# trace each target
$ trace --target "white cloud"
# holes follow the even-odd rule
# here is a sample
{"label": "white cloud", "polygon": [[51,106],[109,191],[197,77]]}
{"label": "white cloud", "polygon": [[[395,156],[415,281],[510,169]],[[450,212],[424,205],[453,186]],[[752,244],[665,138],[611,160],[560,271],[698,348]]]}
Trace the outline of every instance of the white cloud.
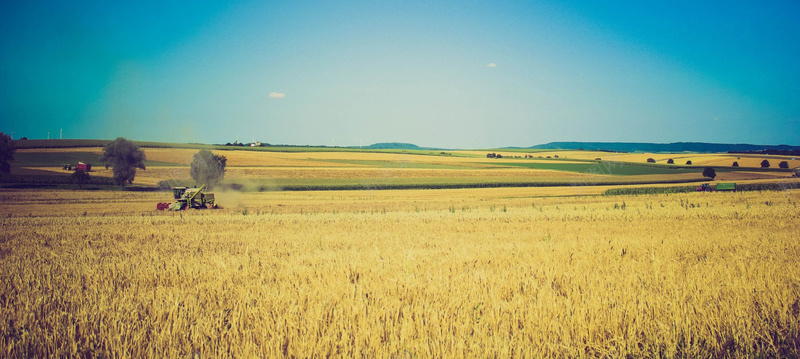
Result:
{"label": "white cloud", "polygon": [[269,96],[269,98],[277,99],[281,99],[286,97],[286,94],[278,92],[270,92],[268,96]]}
{"label": "white cloud", "polygon": [[487,67],[492,68],[496,68],[497,66],[497,64],[495,63],[489,63],[487,66]]}

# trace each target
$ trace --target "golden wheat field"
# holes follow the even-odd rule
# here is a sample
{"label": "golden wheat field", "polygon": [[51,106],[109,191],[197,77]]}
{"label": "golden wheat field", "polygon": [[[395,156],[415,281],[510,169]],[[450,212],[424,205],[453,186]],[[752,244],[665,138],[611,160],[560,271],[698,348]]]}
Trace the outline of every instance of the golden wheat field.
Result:
{"label": "golden wheat field", "polygon": [[636,196],[560,196],[557,188],[296,192],[217,194],[231,203],[224,210],[159,212],[153,208],[165,193],[129,193],[97,191],[3,190],[0,224],[0,356],[14,358],[41,357],[603,357],[795,357],[800,355],[800,262],[798,189],[779,192],[704,193]]}

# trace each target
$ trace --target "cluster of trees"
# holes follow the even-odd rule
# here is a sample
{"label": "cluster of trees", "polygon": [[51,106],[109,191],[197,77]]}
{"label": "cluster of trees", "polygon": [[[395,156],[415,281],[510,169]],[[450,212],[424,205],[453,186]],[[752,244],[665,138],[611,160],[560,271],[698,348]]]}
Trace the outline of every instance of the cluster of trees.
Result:
{"label": "cluster of trees", "polygon": [[[105,163],[107,168],[111,167],[113,171],[113,178],[115,183],[123,187],[127,184],[132,184],[136,174],[137,169],[145,170],[145,163],[146,157],[143,151],[131,141],[124,138],[118,138],[105,146],[101,162]],[[190,175],[196,182],[204,184],[210,189],[217,185],[224,177],[227,160],[225,156],[216,155],[208,150],[200,150],[193,158],[190,169]],[[83,176],[76,173],[76,182]]]}
{"label": "cluster of trees", "polygon": [[504,157],[500,154],[494,153],[489,153],[485,156],[488,158],[502,158]]}
{"label": "cluster of trees", "polygon": [[[146,157],[143,151],[131,141],[124,138],[118,138],[105,146],[101,162],[106,163],[106,168],[111,167],[113,171],[113,178],[116,184],[123,187],[127,184],[132,184],[136,174],[137,169],[145,170],[144,162]],[[211,189],[219,183],[224,177],[227,160],[226,156],[216,155],[208,150],[203,149],[194,155],[190,168],[190,176],[198,183],[205,184],[207,188]],[[81,176],[76,174],[76,180],[80,180]]]}

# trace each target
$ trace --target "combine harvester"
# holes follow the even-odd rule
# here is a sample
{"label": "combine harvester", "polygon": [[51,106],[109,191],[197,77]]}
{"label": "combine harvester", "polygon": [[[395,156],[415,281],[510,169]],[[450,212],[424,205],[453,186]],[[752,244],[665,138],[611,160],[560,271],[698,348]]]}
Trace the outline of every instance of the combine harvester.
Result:
{"label": "combine harvester", "polygon": [[199,188],[177,187],[173,187],[172,190],[176,201],[173,203],[157,203],[157,210],[167,210],[176,211],[190,209],[205,209],[218,208],[215,202],[215,198],[213,193],[203,192],[206,186],[204,185]]}

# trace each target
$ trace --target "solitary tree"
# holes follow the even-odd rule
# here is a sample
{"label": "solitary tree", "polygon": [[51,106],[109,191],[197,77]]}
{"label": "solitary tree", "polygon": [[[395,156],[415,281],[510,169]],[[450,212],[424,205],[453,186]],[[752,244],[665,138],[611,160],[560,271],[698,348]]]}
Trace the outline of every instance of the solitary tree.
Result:
{"label": "solitary tree", "polygon": [[210,189],[219,183],[224,177],[225,170],[227,159],[225,156],[217,155],[208,150],[201,150],[194,155],[190,170],[190,175],[196,181],[194,182],[205,184]]}
{"label": "solitary tree", "polygon": [[674,160],[670,158],[670,159],[667,160],[667,164],[674,164]]}
{"label": "solitary tree", "polygon": [[10,173],[10,162],[14,160],[14,151],[15,151],[11,137],[1,132],[0,133],[0,173]]}
{"label": "solitary tree", "polygon": [[733,162],[732,167],[739,167],[738,161],[734,161],[736,162]]}
{"label": "solitary tree", "polygon": [[79,188],[82,189],[84,184],[88,182],[90,177],[88,173],[82,170],[76,170],[71,176],[72,181],[77,184],[78,184]]}
{"label": "solitary tree", "polygon": [[120,137],[104,146],[101,162],[106,163],[106,168],[113,167],[113,176],[114,182],[122,188],[127,184],[132,184],[136,173],[136,168],[145,170],[144,159],[145,161],[145,155],[143,151],[130,140]]}
{"label": "solitary tree", "polygon": [[712,167],[706,167],[704,170],[702,175],[705,177],[711,178],[712,180],[716,177],[716,173],[714,168]]}
{"label": "solitary tree", "polygon": [[766,168],[770,167],[770,165],[769,161],[765,159],[761,162],[761,166],[762,168]]}
{"label": "solitary tree", "polygon": [[691,160],[687,160],[689,161],[686,161],[686,165],[692,165],[692,161]]}
{"label": "solitary tree", "polygon": [[651,158],[648,158],[647,161],[649,163],[654,163],[656,162],[655,159]]}
{"label": "solitary tree", "polygon": [[788,169],[789,167],[789,163],[786,161],[781,161],[779,164],[779,168],[784,169]]}

